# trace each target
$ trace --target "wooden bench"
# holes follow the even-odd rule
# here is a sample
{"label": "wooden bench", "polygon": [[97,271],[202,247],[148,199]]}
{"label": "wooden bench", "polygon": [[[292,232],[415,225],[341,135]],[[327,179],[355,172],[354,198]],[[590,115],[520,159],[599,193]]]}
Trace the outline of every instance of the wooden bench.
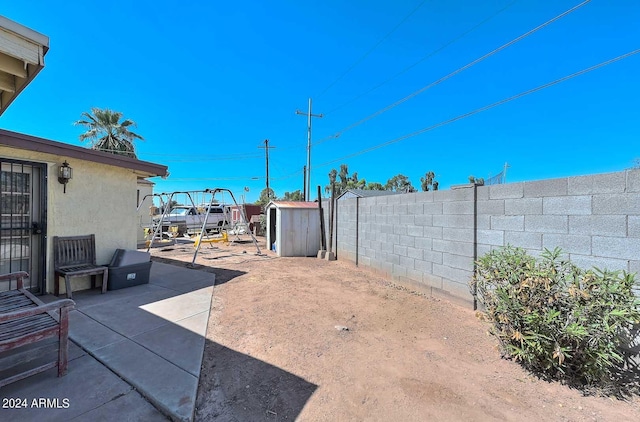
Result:
{"label": "wooden bench", "polygon": [[[74,308],[74,302],[68,298],[45,304],[24,288],[23,279],[30,276],[25,271],[0,275],[0,281],[9,281],[16,280],[17,288],[0,293],[0,372],[2,376],[0,380],[0,387],[54,367],[58,367],[58,376],[63,376],[67,373],[68,347],[69,311]],[[56,348],[57,352],[55,360],[45,361]],[[54,344],[45,340],[54,337],[59,338]],[[34,363],[40,366],[32,368]]]}
{"label": "wooden bench", "polygon": [[54,236],[54,264],[55,280],[54,292],[57,297],[59,294],[59,278],[64,277],[67,298],[72,298],[72,292],[70,282],[71,278],[76,277],[91,276],[91,288],[95,288],[95,279],[97,274],[102,274],[102,293],[107,292],[108,271],[108,267],[96,265],[95,242],[95,235],[91,234],[92,235],[65,237]]}

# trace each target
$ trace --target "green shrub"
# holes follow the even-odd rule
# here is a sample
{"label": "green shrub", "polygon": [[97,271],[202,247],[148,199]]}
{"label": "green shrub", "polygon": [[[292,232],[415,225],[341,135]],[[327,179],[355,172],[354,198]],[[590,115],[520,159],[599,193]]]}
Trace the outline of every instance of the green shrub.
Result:
{"label": "green shrub", "polygon": [[625,272],[602,271],[596,268],[586,271],[561,258],[561,249],[545,250],[537,260],[522,249],[508,246],[491,252],[478,260],[476,273],[470,287],[484,307],[484,315],[492,324],[491,333],[498,338],[503,356],[515,359],[531,370],[549,378],[575,382],[583,385],[600,386],[612,383],[623,361],[619,346],[629,339],[634,326],[640,322],[640,302],[633,292],[634,276]]}

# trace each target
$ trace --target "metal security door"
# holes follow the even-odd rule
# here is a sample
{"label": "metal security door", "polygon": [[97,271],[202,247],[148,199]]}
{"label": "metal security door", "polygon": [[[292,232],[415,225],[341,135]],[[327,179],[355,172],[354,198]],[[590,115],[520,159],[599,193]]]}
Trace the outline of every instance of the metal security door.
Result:
{"label": "metal security door", "polygon": [[[42,164],[0,159],[0,274],[18,271],[27,271],[30,276],[25,282],[28,289],[35,293],[40,293],[44,291],[45,272],[46,202],[46,165]],[[0,285],[0,291],[7,290],[8,285]]]}

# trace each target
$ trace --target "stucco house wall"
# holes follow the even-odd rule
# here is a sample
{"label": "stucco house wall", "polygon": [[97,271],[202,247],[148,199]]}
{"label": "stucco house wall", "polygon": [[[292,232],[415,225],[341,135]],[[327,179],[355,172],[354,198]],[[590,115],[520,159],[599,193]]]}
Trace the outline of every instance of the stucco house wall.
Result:
{"label": "stucco house wall", "polygon": [[[44,292],[54,292],[53,237],[94,234],[96,238],[96,260],[98,264],[109,264],[115,249],[136,249],[139,220],[137,215],[138,181],[140,177],[167,176],[167,170],[165,166],[21,134],[0,129],[0,159],[18,160],[46,165],[46,208],[46,259],[44,273]],[[68,182],[65,194],[63,185],[58,182],[57,174],[58,168],[66,160],[73,169],[73,178]],[[72,289],[77,290],[89,288],[89,277],[73,279]],[[60,291],[64,293],[64,282]]]}
{"label": "stucco house wall", "polygon": [[146,195],[152,195],[154,184],[148,180],[139,178],[137,182],[137,186],[136,205],[138,210],[137,213],[137,222],[136,229],[137,239],[137,244],[144,244],[145,240],[144,228],[150,226],[152,222],[151,208],[153,205],[153,198]]}
{"label": "stucco house wall", "polygon": [[[47,181],[47,251],[53,251],[53,237],[96,234],[96,247],[97,263],[108,263],[116,248],[135,249],[137,245],[136,193],[137,175],[129,169],[82,160],[6,147],[0,144],[0,156],[20,160],[46,163],[48,176]],[[73,178],[67,185],[65,194],[62,186],[57,179],[57,166],[67,159],[73,169]],[[53,276],[53,253],[48,253],[47,263],[46,288],[48,292],[54,291]],[[89,281],[77,277],[73,282],[72,289],[87,289]]]}

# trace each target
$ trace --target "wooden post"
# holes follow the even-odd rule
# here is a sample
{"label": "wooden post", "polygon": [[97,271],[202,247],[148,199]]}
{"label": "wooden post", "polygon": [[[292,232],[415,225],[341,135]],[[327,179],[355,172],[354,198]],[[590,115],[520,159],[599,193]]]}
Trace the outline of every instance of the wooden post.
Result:
{"label": "wooden post", "polygon": [[336,184],[332,183],[331,188],[331,202],[329,210],[329,241],[328,252],[332,254],[333,234],[334,217],[335,195],[335,185]]}
{"label": "wooden post", "polygon": [[326,243],[325,226],[324,215],[322,205],[321,190],[321,186],[319,185],[317,186],[318,198],[319,208],[321,223],[321,242],[322,250],[326,250]]}
{"label": "wooden post", "polygon": [[320,221],[321,235],[321,242],[320,249],[318,253],[318,258],[324,259],[326,251],[326,243],[325,226],[324,215],[322,206],[321,189],[320,185],[317,186],[318,198],[318,205]]}
{"label": "wooden post", "polygon": [[355,265],[359,267],[359,203],[360,197],[356,195],[356,213],[355,234]]}

